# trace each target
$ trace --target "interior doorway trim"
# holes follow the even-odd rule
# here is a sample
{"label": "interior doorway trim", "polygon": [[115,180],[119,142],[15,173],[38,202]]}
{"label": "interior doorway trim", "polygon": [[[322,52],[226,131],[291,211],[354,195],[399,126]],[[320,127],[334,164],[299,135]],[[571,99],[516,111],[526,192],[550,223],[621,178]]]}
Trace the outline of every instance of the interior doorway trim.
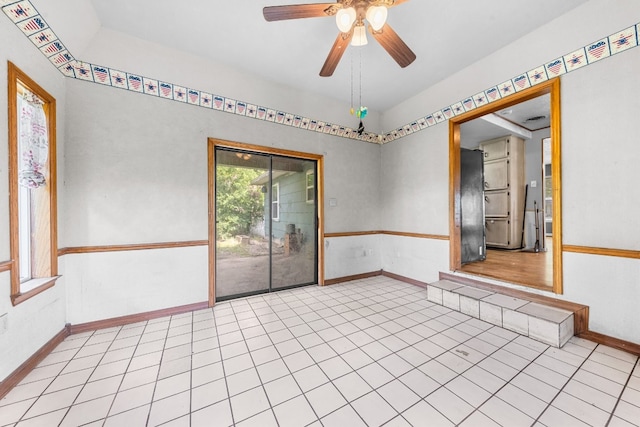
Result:
{"label": "interior doorway trim", "polygon": [[552,190],[553,202],[552,225],[553,269],[553,292],[557,294],[563,294],[562,246],[561,171],[561,127],[560,104],[560,77],[542,83],[481,107],[459,116],[453,117],[449,120],[449,172],[450,218],[449,222],[450,248],[450,268],[453,272],[461,269],[461,217],[460,213],[461,205],[460,180],[460,125],[464,123],[488,114],[546,94],[550,94],[550,114],[552,146]]}
{"label": "interior doorway trim", "polygon": [[215,287],[216,233],[216,221],[215,198],[216,193],[215,182],[215,156],[216,148],[227,148],[245,150],[261,154],[285,156],[305,160],[315,161],[317,165],[317,208],[318,216],[317,220],[318,232],[317,238],[318,270],[318,285],[324,286],[324,196],[323,185],[324,179],[323,156],[315,154],[242,143],[212,138],[208,138],[208,266],[209,288],[208,302],[210,307],[215,306]]}

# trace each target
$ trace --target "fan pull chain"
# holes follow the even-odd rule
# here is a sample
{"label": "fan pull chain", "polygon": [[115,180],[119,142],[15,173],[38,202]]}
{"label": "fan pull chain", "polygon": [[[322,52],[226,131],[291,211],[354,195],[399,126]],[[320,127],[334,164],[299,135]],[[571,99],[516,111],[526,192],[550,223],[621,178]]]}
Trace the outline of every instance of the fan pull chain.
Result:
{"label": "fan pull chain", "polygon": [[354,105],[353,101],[354,97],[354,92],[353,63],[354,62],[353,58],[354,54],[353,53],[353,49],[351,50],[350,59],[351,72],[350,77],[350,98],[351,96],[350,103],[350,115],[354,115],[355,111],[354,110]]}

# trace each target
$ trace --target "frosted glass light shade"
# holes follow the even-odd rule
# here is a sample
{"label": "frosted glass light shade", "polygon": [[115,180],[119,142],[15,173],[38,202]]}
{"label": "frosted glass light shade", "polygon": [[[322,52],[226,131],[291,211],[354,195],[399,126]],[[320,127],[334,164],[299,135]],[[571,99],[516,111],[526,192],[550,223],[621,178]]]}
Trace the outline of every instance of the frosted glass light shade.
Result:
{"label": "frosted glass light shade", "polygon": [[366,32],[364,24],[360,24],[355,26],[354,30],[354,34],[351,43],[352,46],[362,46],[368,44],[368,41],[366,37]]}
{"label": "frosted glass light shade", "polygon": [[386,22],[388,11],[386,7],[382,6],[370,6],[366,13],[366,18],[370,25],[374,31],[379,31],[383,27]]}
{"label": "frosted glass light shade", "polygon": [[337,26],[342,33],[348,33],[351,29],[356,19],[356,10],[352,7],[344,8],[339,10],[336,15],[336,22]]}

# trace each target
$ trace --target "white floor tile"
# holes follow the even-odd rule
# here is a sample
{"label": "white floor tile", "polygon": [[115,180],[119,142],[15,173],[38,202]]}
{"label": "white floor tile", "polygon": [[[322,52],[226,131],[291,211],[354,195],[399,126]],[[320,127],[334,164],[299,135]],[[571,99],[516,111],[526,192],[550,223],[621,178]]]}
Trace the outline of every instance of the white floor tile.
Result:
{"label": "white floor tile", "polygon": [[431,405],[424,401],[421,401],[401,414],[409,422],[411,426],[418,427],[451,427],[455,425]]}
{"label": "white floor tile", "polygon": [[550,406],[542,415],[539,419],[542,424],[548,427],[562,426],[571,427],[587,427],[590,425],[585,423],[563,411],[552,406]]}
{"label": "white floor tile", "polygon": [[373,363],[358,370],[357,373],[374,389],[379,387],[389,382],[395,378],[378,363]]}
{"label": "white floor tile", "polygon": [[[11,425],[19,421],[25,414],[36,400],[35,396],[34,398],[29,399],[18,402],[3,406],[0,412],[0,425]],[[39,413],[35,413],[33,416],[41,415],[44,411]]]}
{"label": "white floor tile", "polygon": [[245,354],[229,359],[223,360],[222,364],[223,364],[225,375],[232,375],[250,368],[254,367],[253,362],[249,354]]}
{"label": "white floor tile", "polygon": [[25,415],[25,418],[29,418],[44,414],[45,413],[64,408],[70,407],[81,390],[82,386],[77,386],[75,387],[43,395],[34,403]]}
{"label": "white floor tile", "polygon": [[299,396],[274,407],[273,410],[278,421],[280,427],[290,427],[305,426],[317,420],[317,417],[307,400],[303,396]]}
{"label": "white floor tile", "polygon": [[153,402],[151,406],[148,423],[149,426],[156,426],[177,418],[181,417],[189,413],[190,409],[190,392],[186,391],[181,393],[159,401]]}
{"label": "white floor tile", "polygon": [[4,406],[19,402],[31,398],[39,397],[49,385],[56,377],[27,383],[21,383],[12,389],[4,398],[0,400],[0,408]]}
{"label": "white floor tile", "polygon": [[397,411],[384,400],[380,395],[374,391],[358,399],[351,404],[352,406],[368,426],[377,426],[382,425],[398,415]]}
{"label": "white floor tile", "polygon": [[293,376],[289,375],[265,384],[264,383],[264,388],[269,399],[271,406],[275,406],[290,399],[302,394],[302,392],[298,386]]}
{"label": "white floor tile", "polygon": [[191,391],[191,406],[194,411],[208,406],[223,400],[227,400],[229,396],[224,378],[219,380],[213,381],[199,387],[193,388]]}
{"label": "white floor tile", "polygon": [[266,363],[257,367],[257,370],[262,382],[266,383],[289,374],[290,372],[287,366],[283,360],[279,359]]}
{"label": "white floor tile", "polygon": [[400,381],[398,380],[394,380],[375,390],[398,412],[402,412],[420,400],[420,397]]}
{"label": "white floor tile", "polygon": [[466,417],[473,412],[474,408],[462,399],[446,388],[440,388],[426,398],[425,401],[435,408],[451,421],[456,424],[460,423]]}
{"label": "white floor tile", "polygon": [[609,414],[588,403],[573,396],[565,392],[561,392],[552,403],[553,406],[588,424],[596,426],[605,425],[609,417]]}
{"label": "white floor tile", "polygon": [[345,405],[347,402],[336,387],[331,383],[327,383],[304,394],[305,395],[317,415],[321,418],[328,414]]}
{"label": "white floor tile", "polygon": [[504,427],[494,421],[479,411],[475,411],[460,424],[458,425],[461,427]]}
{"label": "white floor tile", "polygon": [[230,398],[234,420],[237,422],[244,420],[266,410],[270,407],[267,397],[262,387],[258,387]]}
{"label": "white floor tile", "polygon": [[111,395],[82,403],[76,404],[71,407],[59,427],[73,427],[90,423],[91,422],[104,419],[109,411],[110,406],[114,399],[115,395]]}
{"label": "white floor tile", "polygon": [[450,381],[457,376],[457,373],[435,360],[431,360],[431,361],[419,367],[418,369],[439,383],[444,384]]}
{"label": "white floor tile", "polygon": [[124,376],[120,389],[121,391],[133,388],[156,381],[157,379],[159,369],[159,365],[157,366],[151,367],[143,369],[137,371],[127,372]]}
{"label": "white floor tile", "polygon": [[575,380],[571,380],[563,389],[563,393],[567,393],[592,405],[609,413],[613,410],[618,399],[606,393],[584,384]]}
{"label": "white floor tile", "polygon": [[123,426],[140,427],[146,426],[151,404],[140,407],[108,417],[105,422],[104,427],[119,427]]}
{"label": "white floor tile", "polygon": [[15,426],[24,427],[39,427],[58,426],[63,418],[68,411],[68,407],[63,409],[59,410],[40,415],[36,417],[25,419],[17,424]]}
{"label": "white floor tile", "polygon": [[150,404],[152,400],[155,385],[152,383],[144,385],[135,388],[120,392],[116,396],[108,415],[113,415],[130,410],[134,408]]}
{"label": "white floor tile", "polygon": [[548,384],[523,372],[518,375],[509,383],[519,388],[536,397],[546,403],[550,403],[555,397],[560,390]]}
{"label": "white floor tile", "polygon": [[352,371],[352,368],[340,357],[335,357],[324,361],[318,364],[325,374],[330,380],[333,380],[348,373]]}
{"label": "white floor tile", "polygon": [[199,368],[191,370],[191,387],[197,387],[204,384],[223,378],[225,373],[224,371],[222,362],[216,362],[218,363],[209,364]]}
{"label": "white floor tile", "polygon": [[359,369],[374,362],[374,360],[370,357],[361,349],[357,348],[341,355],[342,359],[354,370]]}
{"label": "white floor tile", "polygon": [[616,416],[628,422],[640,425],[640,422],[637,420],[640,420],[640,406],[633,405],[629,403],[624,401],[620,401],[614,413]]}
{"label": "white floor tile", "polygon": [[502,400],[496,397],[493,397],[480,407],[480,411],[487,416],[501,425],[511,427],[530,426],[534,423],[534,419]]}
{"label": "white floor tile", "polygon": [[440,387],[441,385],[418,369],[415,369],[398,378],[400,381],[408,387],[422,399]]}
{"label": "white floor tile", "polygon": [[640,367],[637,356],[574,337],[560,350],[427,300],[425,290],[382,276],[326,287],[308,287],[220,303],[216,307],[68,337],[0,402],[0,425],[25,427],[42,425],[129,426],[165,425],[169,427],[204,426],[302,426],[313,427],[381,425],[393,426],[498,426],[534,425],[538,427],[602,425],[610,419],[610,427],[640,426]]}
{"label": "white floor tile", "polygon": [[344,406],[321,419],[323,427],[341,427],[345,426],[354,427],[367,427],[363,420],[351,406]]}
{"label": "white floor tile", "polygon": [[478,385],[467,379],[463,376],[458,376],[447,384],[445,387],[456,395],[475,408],[480,406],[491,397],[491,394]]}
{"label": "white floor tile", "polygon": [[495,395],[498,397],[515,408],[516,408],[535,420],[547,407],[547,403],[521,389],[510,384],[508,384]]}
{"label": "white floor tile", "polygon": [[191,372],[186,372],[177,375],[157,381],[153,398],[153,401],[162,399],[170,396],[191,389]]}
{"label": "white floor tile", "polygon": [[229,396],[234,396],[243,392],[251,389],[260,385],[261,383],[257,370],[255,368],[251,368],[244,371],[231,375],[226,376],[227,387],[229,392]]}
{"label": "white floor tile", "polygon": [[279,427],[275,417],[274,412],[270,409],[253,416],[250,418],[235,424],[236,427]]}

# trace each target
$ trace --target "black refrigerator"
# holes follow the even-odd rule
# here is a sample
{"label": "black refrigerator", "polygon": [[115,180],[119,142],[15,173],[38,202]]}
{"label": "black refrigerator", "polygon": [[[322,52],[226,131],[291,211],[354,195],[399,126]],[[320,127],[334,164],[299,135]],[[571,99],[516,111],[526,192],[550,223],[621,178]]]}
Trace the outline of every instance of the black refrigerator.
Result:
{"label": "black refrigerator", "polygon": [[461,204],[461,264],[485,260],[486,256],[484,190],[484,173],[483,152],[479,150],[473,150],[461,148],[460,188]]}

